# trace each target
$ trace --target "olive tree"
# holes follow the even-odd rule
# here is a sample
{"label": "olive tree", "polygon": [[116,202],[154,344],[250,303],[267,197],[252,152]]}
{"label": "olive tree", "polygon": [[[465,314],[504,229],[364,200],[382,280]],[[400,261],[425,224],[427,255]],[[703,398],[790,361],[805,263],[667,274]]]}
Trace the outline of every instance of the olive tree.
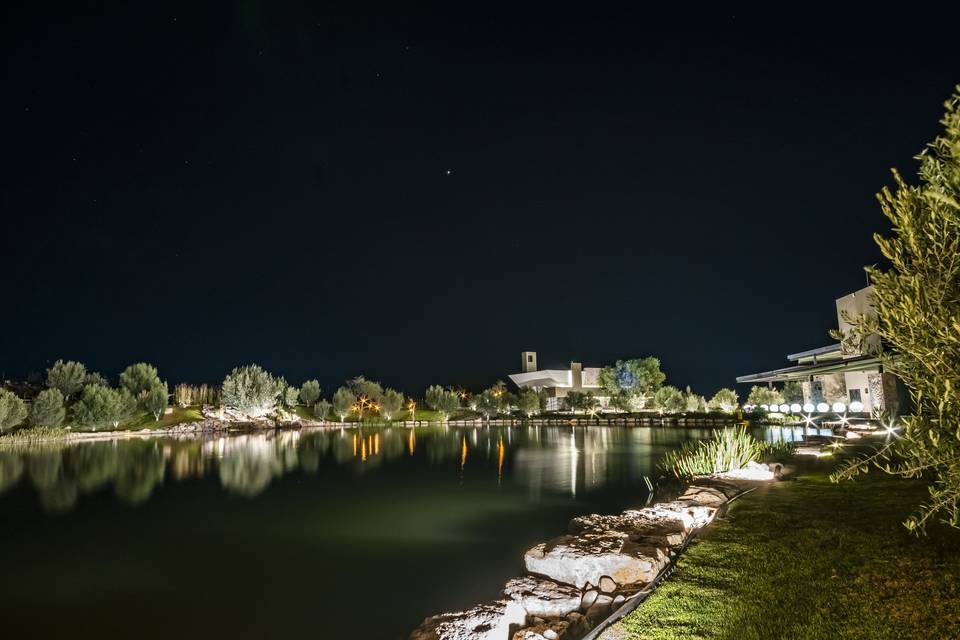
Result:
{"label": "olive tree", "polygon": [[344,422],[351,411],[352,411],[357,399],[351,391],[345,387],[341,387],[333,394],[332,401],[332,409],[335,415],[339,416],[340,422]]}
{"label": "olive tree", "polygon": [[63,422],[65,417],[64,397],[60,390],[55,388],[49,388],[39,393],[30,405],[29,416],[30,423],[35,426],[52,427],[60,426]]}
{"label": "olive tree", "polygon": [[598,403],[592,392],[588,392],[570,391],[565,398],[566,407],[574,412],[579,411],[590,412],[597,408]]}
{"label": "olive tree", "polygon": [[27,415],[27,410],[25,402],[11,391],[4,389],[0,389],[0,432],[8,430],[21,424]]}
{"label": "olive tree", "polygon": [[789,381],[784,383],[782,391],[784,402],[789,404],[798,403],[803,403],[804,398],[803,393],[803,389],[801,383],[797,381]]}
{"label": "olive tree", "polygon": [[675,387],[667,385],[658,389],[654,396],[655,405],[664,412],[669,414],[680,413],[686,410],[687,400],[683,393]]}
{"label": "olive tree", "polygon": [[151,413],[158,422],[169,405],[169,393],[167,383],[157,381],[149,390],[142,393],[140,400],[141,406]]}
{"label": "olive tree", "polygon": [[426,390],[425,396],[426,404],[432,409],[440,413],[442,421],[446,422],[448,415],[460,407],[459,396],[453,391],[444,388],[438,385],[433,385]]}
{"label": "olive tree", "polygon": [[46,383],[49,388],[55,388],[59,390],[65,398],[69,398],[83,387],[85,378],[87,373],[85,366],[81,363],[73,361],[69,361],[57,360],[52,367],[47,370],[47,381]]}
{"label": "olive tree", "polygon": [[778,389],[770,387],[755,385],[750,390],[747,400],[747,404],[756,406],[765,405],[769,406],[782,404],[785,400],[783,395]]}
{"label": "olive tree", "polygon": [[307,406],[313,406],[319,400],[321,392],[320,386],[318,380],[308,380],[301,386],[299,393],[299,398],[301,403]]}
{"label": "olive tree", "polygon": [[252,364],[234,369],[225,378],[222,385],[222,401],[225,406],[252,417],[259,417],[275,411],[278,399],[278,382],[273,376],[257,365]]}
{"label": "olive tree", "polygon": [[687,386],[685,394],[686,405],[685,410],[689,413],[701,413],[706,412],[706,400],[703,396],[693,392],[690,386]]}
{"label": "olive tree", "polygon": [[722,388],[715,393],[708,403],[708,408],[713,411],[717,411],[730,412],[737,408],[738,404],[738,395],[734,390],[727,388]]}
{"label": "olive tree", "polygon": [[313,406],[313,415],[321,420],[325,420],[328,418],[331,408],[331,404],[328,400],[319,399]]}
{"label": "olive tree", "polygon": [[404,398],[403,394],[393,389],[386,389],[383,394],[380,404],[380,412],[382,417],[387,420],[391,420],[401,408],[403,406]]}
{"label": "olive tree", "polygon": [[540,399],[538,393],[530,389],[522,389],[519,393],[517,400],[518,410],[524,415],[528,417],[535,415],[540,412]]}
{"label": "olive tree", "polygon": [[599,384],[611,399],[611,404],[620,409],[626,411],[638,409],[643,407],[646,399],[652,396],[663,383],[666,377],[660,369],[660,360],[654,357],[647,357],[641,359],[619,360],[612,366],[604,367],[599,373]]}
{"label": "olive tree", "polygon": [[299,398],[299,390],[295,387],[290,386],[285,389],[284,396],[284,405],[289,408],[291,408],[297,405]]}
{"label": "olive tree", "polygon": [[355,397],[359,399],[363,398],[371,402],[378,403],[382,398],[384,392],[382,386],[378,383],[374,381],[368,380],[363,376],[359,376],[347,381],[347,386]]}
{"label": "olive tree", "polygon": [[867,267],[876,317],[860,316],[850,334],[838,336],[847,344],[884,344],[884,368],[896,375],[909,390],[913,403],[913,414],[904,418],[905,430],[870,457],[855,460],[835,475],[835,479],[849,478],[873,465],[886,472],[908,478],[922,478],[929,486],[929,497],[905,523],[909,530],[920,532],[933,517],[960,529],[960,329],[960,140],[960,84],[945,105],[944,130],[919,156],[919,185],[908,184],[896,170],[893,174],[896,189],[884,188],[878,196],[882,210],[892,224],[891,237],[873,236],[890,265],[888,269]]}

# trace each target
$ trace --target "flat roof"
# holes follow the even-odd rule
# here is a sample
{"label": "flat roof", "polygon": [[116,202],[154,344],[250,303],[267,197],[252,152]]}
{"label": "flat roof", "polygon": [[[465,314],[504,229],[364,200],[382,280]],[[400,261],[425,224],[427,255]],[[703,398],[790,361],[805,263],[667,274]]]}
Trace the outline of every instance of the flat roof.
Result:
{"label": "flat roof", "polygon": [[837,343],[788,355],[787,359],[791,361],[796,361],[802,358],[834,353],[841,351],[841,344]]}
{"label": "flat roof", "polygon": [[805,365],[798,365],[759,373],[740,376],[736,378],[737,383],[766,382],[778,382],[796,380],[807,380],[813,375],[877,369],[882,371],[882,360],[876,356],[860,356],[838,360],[832,360],[826,363]]}

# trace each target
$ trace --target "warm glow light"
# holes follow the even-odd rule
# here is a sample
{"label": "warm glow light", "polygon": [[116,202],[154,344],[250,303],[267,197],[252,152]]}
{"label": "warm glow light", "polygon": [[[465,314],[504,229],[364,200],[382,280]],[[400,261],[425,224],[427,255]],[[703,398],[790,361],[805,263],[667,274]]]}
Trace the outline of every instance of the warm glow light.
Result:
{"label": "warm glow light", "polygon": [[789,413],[791,409],[790,405],[786,404],[780,404],[779,407],[779,411],[782,413]]}
{"label": "warm glow light", "polygon": [[832,406],[832,411],[836,413],[842,413],[846,411],[846,407],[845,403],[841,402],[835,402]]}
{"label": "warm glow light", "polygon": [[825,402],[821,402],[817,404],[816,409],[819,412],[824,413],[829,411],[830,409],[830,405]]}
{"label": "warm glow light", "polygon": [[803,416],[805,422],[805,426],[815,426],[815,423],[810,414],[809,413]]}
{"label": "warm glow light", "polygon": [[812,403],[805,403],[802,408],[804,412],[808,413],[808,414],[813,412],[816,408],[814,404]]}
{"label": "warm glow light", "polygon": [[849,408],[850,411],[856,413],[862,412],[864,407],[863,403],[859,401],[854,401],[850,403]]}
{"label": "warm glow light", "polygon": [[798,403],[794,403],[790,404],[790,411],[794,413],[799,413],[801,410],[801,405]]}

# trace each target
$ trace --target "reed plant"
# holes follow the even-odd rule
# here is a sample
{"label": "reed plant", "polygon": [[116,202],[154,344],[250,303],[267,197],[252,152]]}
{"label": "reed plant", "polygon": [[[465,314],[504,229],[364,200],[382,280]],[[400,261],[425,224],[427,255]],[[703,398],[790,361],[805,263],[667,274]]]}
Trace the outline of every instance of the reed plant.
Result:
{"label": "reed plant", "polygon": [[686,442],[681,448],[666,453],[660,464],[662,469],[678,478],[685,479],[696,476],[727,472],[744,468],[749,462],[758,460],[764,453],[767,448],[765,443],[748,434],[743,426],[715,432],[710,440]]}

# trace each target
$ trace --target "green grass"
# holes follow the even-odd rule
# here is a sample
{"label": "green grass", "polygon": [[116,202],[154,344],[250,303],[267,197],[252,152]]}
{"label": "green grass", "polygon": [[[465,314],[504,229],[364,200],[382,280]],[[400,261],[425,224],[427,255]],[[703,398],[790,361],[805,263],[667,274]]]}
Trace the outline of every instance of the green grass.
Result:
{"label": "green grass", "polygon": [[928,529],[928,538],[912,537],[900,523],[927,494],[922,484],[873,473],[852,482],[832,484],[827,477],[833,465],[822,460],[790,481],[764,487],[732,503],[726,517],[704,530],[679,560],[677,571],[634,612],[603,637],[651,640],[728,639],[800,639],[807,640],[923,638],[929,640],[960,637],[960,531],[938,524]]}
{"label": "green grass", "polygon": [[70,430],[63,427],[31,427],[0,435],[0,444],[31,444],[37,442],[51,440],[56,440],[64,438],[70,434]]}
{"label": "green grass", "polygon": [[[153,414],[145,414],[138,419],[126,424],[121,424],[117,430],[123,430],[138,431],[144,429],[154,430],[159,429],[166,429],[182,423],[194,422],[203,420],[201,408],[195,406],[183,408],[174,405],[170,414],[163,415],[159,421],[154,420]],[[107,429],[99,429],[102,431],[112,430],[112,427]]]}

